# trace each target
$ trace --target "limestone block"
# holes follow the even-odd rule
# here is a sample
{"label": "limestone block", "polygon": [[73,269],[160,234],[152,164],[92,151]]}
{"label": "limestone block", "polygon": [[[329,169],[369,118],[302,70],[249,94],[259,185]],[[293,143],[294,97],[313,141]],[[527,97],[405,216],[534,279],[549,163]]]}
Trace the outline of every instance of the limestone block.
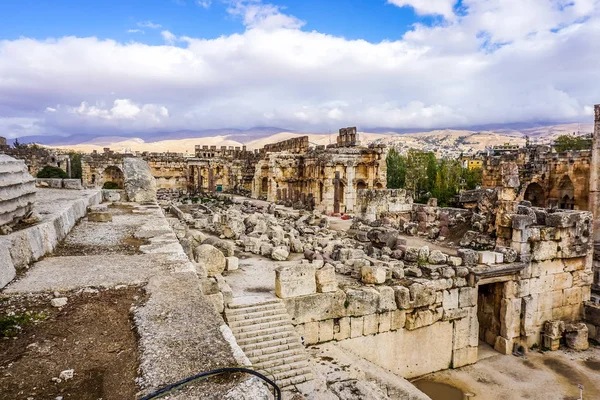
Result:
{"label": "limestone block", "polygon": [[434,310],[421,310],[411,313],[406,316],[406,329],[410,330],[414,330],[420,328],[431,325],[441,319],[443,315],[443,310],[441,307]]}
{"label": "limestone block", "polygon": [[347,301],[346,292],[339,290],[335,292],[325,293],[318,293],[304,296],[288,298],[285,299],[286,307],[291,318],[297,324],[328,319],[335,319],[347,316],[346,299]]}
{"label": "limestone block", "polygon": [[123,161],[124,188],[129,201],[142,203],[147,202],[156,202],[156,183],[151,170],[147,162],[140,158],[124,158]]}
{"label": "limestone block", "polygon": [[331,319],[327,320],[321,321],[318,322],[319,326],[319,343],[322,343],[333,340],[334,336],[334,321]]}
{"label": "limestone block", "polygon": [[377,314],[368,314],[370,315],[366,315],[362,318],[364,318],[363,323],[364,321],[363,330],[363,335],[369,335],[378,333],[378,324],[379,320]]}
{"label": "limestone block", "polygon": [[521,303],[522,299],[502,299],[500,309],[500,320],[505,322],[501,325],[500,334],[506,338],[510,338],[519,337],[521,325],[520,323]]}
{"label": "limestone block", "polygon": [[386,286],[382,286],[375,289],[379,292],[379,303],[377,311],[378,313],[396,310],[397,306],[395,298],[395,293],[393,288]]}
{"label": "limestone block", "polygon": [[495,342],[494,349],[500,353],[503,354],[507,355],[512,353],[513,349],[513,339],[508,339],[501,336],[497,336]]}
{"label": "limestone block", "polygon": [[453,289],[449,290],[444,290],[443,293],[443,299],[442,303],[444,310],[450,310],[458,308],[459,304],[459,289]]}
{"label": "limestone block", "polygon": [[443,267],[445,268],[441,268],[441,273],[442,277],[447,279],[456,276],[456,271],[454,268],[450,267]]}
{"label": "limestone block", "polygon": [[83,187],[80,179],[64,179],[63,178],[62,183],[63,188],[68,189],[75,190],[79,190],[83,189]]}
{"label": "limestone block", "polygon": [[226,270],[229,271],[237,270],[239,267],[239,261],[238,257],[230,256],[232,257],[226,257]]}
{"label": "limestone block", "polygon": [[364,320],[363,317],[351,317],[350,320],[350,331],[351,329],[350,336],[351,338],[355,338],[363,335]]}
{"label": "limestone block", "polygon": [[557,257],[557,243],[553,241],[541,241],[534,243],[532,253],[531,251],[532,260],[536,261],[551,260]]}
{"label": "limestone block", "polygon": [[569,323],[565,325],[565,338],[567,346],[572,349],[577,350],[587,350],[589,346],[588,337],[588,329],[585,323]]}
{"label": "limestone block", "polygon": [[459,289],[459,307],[469,307],[477,305],[477,291],[475,288],[467,287],[463,287]]}
{"label": "limestone block", "polygon": [[406,248],[404,257],[406,261],[416,262],[419,258],[419,248],[415,247],[407,246]]}
{"label": "limestone block", "polygon": [[363,266],[361,269],[361,279],[363,283],[372,284],[381,284],[385,283],[387,270],[385,267],[379,266]]}
{"label": "limestone block", "polygon": [[206,296],[213,305],[218,313],[222,313],[224,310],[224,300],[223,295],[221,292],[217,292],[219,293],[211,294]]}
{"label": "limestone block", "polygon": [[14,224],[31,213],[36,191],[35,180],[28,172],[25,163],[21,160],[17,160],[4,154],[0,154],[0,226]]}
{"label": "limestone block", "polygon": [[495,263],[498,264],[502,264],[504,261],[504,256],[503,254],[498,252],[494,252],[495,256]]}
{"label": "limestone block", "polygon": [[334,339],[339,341],[347,339],[351,337],[350,318],[345,316],[344,318],[336,319],[334,322],[334,332],[333,330]]}
{"label": "limestone block", "polygon": [[335,269],[336,268],[329,264],[320,269],[316,270],[315,276],[316,278],[317,291],[320,293],[335,292],[338,288],[338,286],[335,274]]}
{"label": "limestone block", "polygon": [[448,256],[447,263],[448,261],[448,265],[449,265],[457,267],[462,265],[462,258],[454,256]]}
{"label": "limestone block", "polygon": [[270,257],[273,251],[274,247],[271,243],[265,242],[261,242],[260,247],[260,255],[267,257]]}
{"label": "limestone block", "polygon": [[392,314],[392,312],[383,312],[385,313],[378,314],[378,333],[382,333],[387,332],[391,330]]}
{"label": "limestone block", "polygon": [[469,346],[464,348],[454,350],[452,357],[452,368],[459,368],[464,366],[473,364],[477,362],[478,354],[478,347],[474,346],[474,347]]}
{"label": "limestone block", "polygon": [[313,265],[309,264],[297,264],[289,266],[283,266],[276,268],[275,290],[277,297],[284,298],[302,296],[316,293],[316,288],[315,269]]}
{"label": "limestone block", "polygon": [[16,274],[16,270],[14,265],[9,251],[10,245],[8,241],[0,239],[0,289],[6,285],[15,278]]}
{"label": "limestone block", "polygon": [[391,323],[390,330],[394,331],[399,329],[403,329],[405,325],[406,319],[406,311],[404,310],[396,310],[391,312]]}
{"label": "limestone block", "polygon": [[309,345],[316,344],[319,342],[319,322],[308,322],[304,324],[304,341],[305,345]]}
{"label": "limestone block", "polygon": [[[564,300],[564,305],[578,305],[582,303],[583,301],[582,287],[573,287],[564,290],[564,295],[563,302]],[[558,305],[562,307],[563,304]]]}
{"label": "limestone block", "polygon": [[407,309],[411,308],[410,295],[410,291],[407,287],[401,286],[393,286],[396,303],[398,308],[403,309]]}
{"label": "limestone block", "polygon": [[453,308],[455,309],[448,310],[444,310],[444,314],[442,320],[445,321],[452,321],[458,319],[464,318],[468,316],[468,308]]}
{"label": "limestone block", "polygon": [[103,189],[102,192],[102,196],[104,201],[113,202],[119,202],[122,200],[121,191],[117,190],[113,190]]}
{"label": "limestone block", "polygon": [[457,251],[458,256],[462,259],[462,264],[466,266],[472,266],[477,264],[479,260],[479,257],[477,251],[469,249],[462,249],[462,248]]}
{"label": "limestone block", "polygon": [[289,256],[289,251],[287,247],[285,246],[280,246],[273,248],[273,249],[270,255],[273,260],[278,261],[286,261]]}
{"label": "limestone block", "polygon": [[429,254],[428,261],[429,263],[434,265],[445,264],[447,261],[447,256],[440,251],[438,250],[434,250]]}
{"label": "limestone block", "polygon": [[535,319],[537,311],[537,299],[531,296],[527,296],[522,298],[521,311],[521,326],[520,331],[521,335],[526,336],[532,335],[536,333],[536,321]]}
{"label": "limestone block", "polygon": [[431,305],[435,303],[436,299],[436,295],[435,291],[428,287],[424,285],[418,283],[414,283],[409,287],[411,302],[412,307],[422,307]]}
{"label": "limestone block", "polygon": [[584,286],[591,285],[593,281],[593,275],[591,271],[576,271],[572,273],[573,277],[573,286]]}
{"label": "limestone block", "polygon": [[346,289],[347,301],[347,312],[349,316],[362,316],[376,313],[379,302],[379,292],[373,288],[368,287],[364,287],[359,290],[351,289]]}
{"label": "limestone block", "polygon": [[565,273],[561,273],[554,275],[553,284],[553,289],[556,290],[561,290],[566,289],[572,287],[573,283],[573,281],[572,274],[568,272],[563,272]]}
{"label": "limestone block", "polygon": [[211,245],[207,244],[203,244],[197,247],[193,250],[195,261],[203,264],[209,277],[213,277],[217,274],[221,274],[225,270],[226,264],[226,260],[222,252],[215,247]]}
{"label": "limestone block", "polygon": [[478,258],[480,259],[477,261],[481,264],[495,264],[496,262],[496,253],[489,251],[482,251],[478,252]]}

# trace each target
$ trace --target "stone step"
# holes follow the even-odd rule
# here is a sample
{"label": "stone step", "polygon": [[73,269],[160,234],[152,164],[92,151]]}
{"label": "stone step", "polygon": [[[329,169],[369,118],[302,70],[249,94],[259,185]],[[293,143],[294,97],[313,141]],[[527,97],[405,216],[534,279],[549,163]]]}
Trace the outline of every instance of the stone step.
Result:
{"label": "stone step", "polygon": [[275,309],[249,312],[245,313],[229,315],[226,311],[226,317],[228,322],[238,321],[257,318],[262,317],[278,315],[286,315],[288,311],[284,308],[277,308]]}
{"label": "stone step", "polygon": [[260,355],[252,357],[248,357],[253,364],[258,364],[273,360],[281,360],[289,357],[298,355],[305,356],[301,350],[305,349],[296,348],[295,349],[291,349],[283,351],[267,354]]}
{"label": "stone step", "polygon": [[291,363],[287,363],[281,364],[277,366],[272,367],[261,370],[265,375],[271,377],[276,375],[280,373],[292,370],[297,370],[301,369],[308,368],[308,361],[305,359],[301,359],[300,361],[296,361]]}
{"label": "stone step", "polygon": [[236,337],[238,333],[261,331],[268,328],[278,327],[291,326],[290,322],[285,320],[279,320],[277,321],[272,321],[258,324],[243,326],[235,327],[231,327],[232,331]]}
{"label": "stone step", "polygon": [[266,300],[256,303],[236,304],[234,298],[234,301],[228,305],[228,308],[233,309],[243,309],[256,307],[272,305],[274,304],[283,305],[283,303],[280,299],[276,299]]}
{"label": "stone step", "polygon": [[291,336],[286,332],[282,337],[271,340],[257,341],[250,341],[243,344],[238,343],[244,352],[265,348],[269,348],[274,346],[288,344],[300,344],[300,341],[295,337]]}
{"label": "stone step", "polygon": [[273,368],[280,367],[278,366],[284,365],[291,364],[303,361],[306,362],[307,358],[305,354],[300,353],[295,355],[282,358],[269,360],[267,361],[259,362],[251,360],[254,367],[258,370],[263,370],[267,371]]}
{"label": "stone step", "polygon": [[247,336],[238,338],[236,335],[237,343],[242,347],[249,344],[257,343],[279,339],[287,337],[294,333],[291,327],[289,329],[283,330],[278,327],[267,330],[264,332],[256,332],[257,334],[253,336]]}
{"label": "stone step", "polygon": [[256,312],[276,310],[286,311],[286,307],[282,304],[276,304],[260,305],[250,306],[243,308],[232,309],[228,308],[225,311],[226,315],[228,316],[241,315]]}
{"label": "stone step", "polygon": [[310,374],[307,374],[296,376],[289,378],[287,378],[277,382],[278,386],[284,388],[288,386],[289,386],[306,382],[315,378],[314,377],[311,372]]}
{"label": "stone step", "polygon": [[292,350],[301,348],[302,344],[295,342],[297,343],[287,343],[269,347],[260,348],[253,350],[248,351],[244,351],[247,357],[251,359],[258,356],[267,355],[275,353],[279,353],[283,352],[287,350]]}
{"label": "stone step", "polygon": [[291,323],[287,314],[277,314],[279,315],[274,315],[261,317],[257,317],[252,319],[248,319],[229,322],[229,326],[233,329],[235,327],[241,327],[248,326],[257,325],[270,322],[279,321],[285,321]]}
{"label": "stone step", "polygon": [[[282,325],[261,330],[238,332],[234,332],[238,344],[247,339],[254,340],[253,338],[258,338],[266,336],[278,334],[283,333],[292,334],[294,328],[290,325]],[[242,343],[247,343],[246,341]]]}
{"label": "stone step", "polygon": [[294,369],[286,371],[281,372],[273,375],[274,376],[274,380],[276,383],[283,382],[285,379],[300,376],[312,374],[311,370],[307,365],[306,367],[298,369]]}

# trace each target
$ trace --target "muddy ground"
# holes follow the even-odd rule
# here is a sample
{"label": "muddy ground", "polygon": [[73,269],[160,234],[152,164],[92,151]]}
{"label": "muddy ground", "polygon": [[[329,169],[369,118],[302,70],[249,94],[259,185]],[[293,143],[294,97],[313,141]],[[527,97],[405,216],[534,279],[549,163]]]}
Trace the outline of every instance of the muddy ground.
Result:
{"label": "muddy ground", "polygon": [[[62,296],[68,297],[68,304],[61,309],[50,306],[51,294],[31,296],[6,296],[0,299],[0,400],[30,399],[54,399],[58,398],[78,400],[114,400],[134,398],[139,389],[136,383],[138,363],[137,340],[130,312],[131,306],[141,304],[145,299],[143,288],[131,288],[101,291],[97,293],[70,293]],[[72,379],[58,381],[61,371],[74,369],[74,375]],[[22,329],[11,327],[11,323],[17,316]]]}

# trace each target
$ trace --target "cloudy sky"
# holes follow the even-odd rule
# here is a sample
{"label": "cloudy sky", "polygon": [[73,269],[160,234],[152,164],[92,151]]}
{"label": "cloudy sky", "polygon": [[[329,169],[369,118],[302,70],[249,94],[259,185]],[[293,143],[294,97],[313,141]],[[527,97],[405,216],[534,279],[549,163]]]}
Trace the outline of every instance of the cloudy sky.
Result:
{"label": "cloudy sky", "polygon": [[0,136],[139,133],[188,129],[275,127],[317,132],[354,124],[363,129],[378,127],[425,129],[514,122],[592,122],[592,105],[600,102],[600,0],[152,0],[3,0],[0,4]]}

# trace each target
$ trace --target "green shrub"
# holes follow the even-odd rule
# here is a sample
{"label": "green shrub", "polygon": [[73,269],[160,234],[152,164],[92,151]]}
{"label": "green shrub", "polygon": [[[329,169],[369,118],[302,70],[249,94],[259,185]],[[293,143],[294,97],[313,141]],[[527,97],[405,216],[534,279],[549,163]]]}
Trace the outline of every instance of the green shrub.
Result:
{"label": "green shrub", "polygon": [[58,178],[63,179],[67,178],[67,173],[61,169],[57,167],[46,165],[43,169],[38,172],[37,177],[38,178]]}

